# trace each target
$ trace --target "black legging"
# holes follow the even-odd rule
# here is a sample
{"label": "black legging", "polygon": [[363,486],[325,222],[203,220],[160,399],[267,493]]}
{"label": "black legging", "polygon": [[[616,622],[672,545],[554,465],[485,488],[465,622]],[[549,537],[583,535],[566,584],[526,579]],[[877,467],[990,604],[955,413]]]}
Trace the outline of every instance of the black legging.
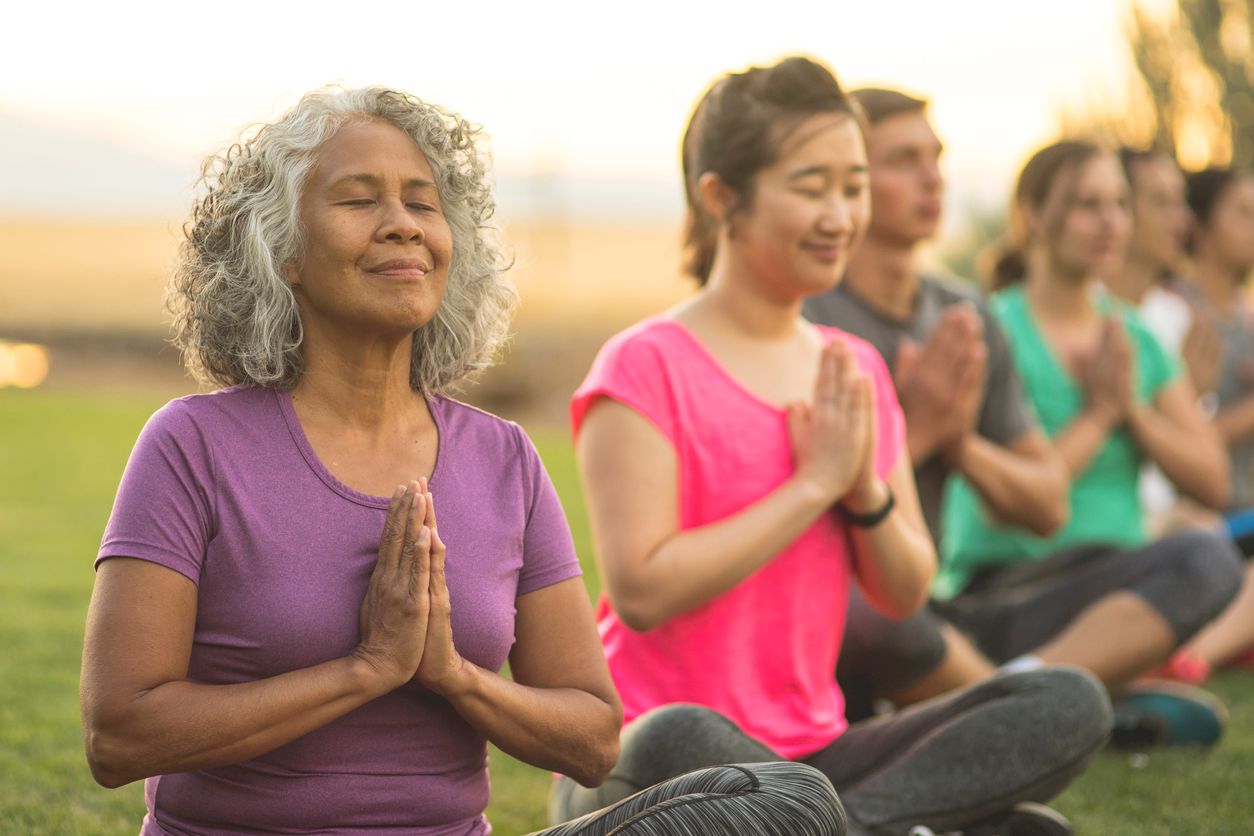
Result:
{"label": "black legging", "polygon": [[[830,778],[846,809],[850,834],[906,834],[915,825],[925,824],[940,832],[985,821],[1023,801],[1046,801],[1078,776],[1107,739],[1112,716],[1104,689],[1089,674],[1070,668],[1052,668],[1003,676],[914,706],[897,714],[854,724],[833,743],[803,760]],[[589,790],[564,777],[555,785],[550,807],[551,821],[562,821],[596,810],[669,777],[714,764],[782,760],[778,755],[718,713],[700,706],[676,705],[659,708],[636,719],[623,731],[621,756],[606,784]]]}
{"label": "black legging", "polygon": [[946,618],[973,638],[979,649],[995,661],[1002,662],[1036,650],[1057,636],[1084,610],[1113,592],[1126,591],[1138,595],[1171,626],[1177,645],[1183,644],[1226,607],[1242,584],[1241,561],[1229,538],[1194,529],[1173,534],[1132,550],[1105,545],[1077,546],[1038,560],[983,570],[957,598],[935,605]]}

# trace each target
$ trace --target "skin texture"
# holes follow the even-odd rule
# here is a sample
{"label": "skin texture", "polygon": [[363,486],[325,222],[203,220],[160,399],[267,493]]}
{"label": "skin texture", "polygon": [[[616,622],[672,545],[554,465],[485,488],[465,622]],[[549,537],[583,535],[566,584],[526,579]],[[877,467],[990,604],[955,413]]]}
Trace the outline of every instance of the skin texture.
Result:
{"label": "skin texture", "polygon": [[449,701],[464,719],[500,748],[538,767],[562,771],[584,784],[597,785],[616,761],[621,709],[608,674],[583,584],[575,578],[518,597],[511,681],[460,658],[452,639],[444,563],[453,560],[440,539],[434,497],[427,487],[439,440],[425,400],[408,385],[412,332],[434,316],[446,281],[451,239],[423,152],[401,130],[381,121],[346,125],[322,146],[299,207],[310,248],[289,271],[305,327],[306,372],[292,394],[297,415],[318,456],[337,478],[359,491],[392,497],[373,575],[360,610],[361,642],[351,655],[312,667],[238,685],[205,685],[186,680],[198,605],[195,585],[177,572],[141,560],[109,559],[99,568],[87,625],[82,678],[82,709],[89,765],[98,781],[112,787],[152,775],[209,768],[256,758],[415,678]]}
{"label": "skin texture", "polygon": [[[722,595],[764,564],[838,501],[860,513],[880,507],[887,498],[886,486],[872,471],[874,436],[870,385],[841,341],[824,347],[817,331],[799,316],[803,298],[832,288],[864,229],[869,209],[863,144],[855,122],[846,115],[812,115],[783,140],[777,161],[756,173],[753,202],[739,208],[738,196],[710,172],[699,179],[700,200],[720,227],[711,277],[702,292],[670,313],[694,334],[734,379],[762,400],[787,409],[797,462],[795,476],[754,504],[718,522],[681,532],[677,515],[678,468],[674,451],[663,435],[635,410],[607,398],[596,402],[585,416],[577,447],[598,559],[610,601],[628,626],[644,631]],[[856,573],[869,599],[886,612],[903,616],[923,604],[936,559],[922,520],[908,456],[902,456],[888,479],[899,505],[879,526],[853,533]]]}
{"label": "skin texture", "polygon": [[[1060,176],[1050,189],[1043,206],[1020,206],[1029,233],[1027,297],[1041,332],[1064,366],[1081,382],[1087,406],[1054,439],[1071,474],[1083,474],[1112,431],[1125,425],[1143,450],[1181,490],[1210,506],[1226,500],[1228,480],[1226,460],[1198,407],[1190,383],[1181,379],[1159,390],[1152,405],[1137,404],[1132,396],[1132,350],[1128,336],[1118,319],[1103,317],[1093,304],[1089,283],[1109,272],[1125,245],[1129,230],[1126,181],[1115,157],[1102,153],[1079,164],[1072,177]],[[1119,686],[1163,659],[1174,647],[1172,628],[1135,594],[1118,592],[1101,599],[1079,615],[1059,636],[1036,652],[1045,662],[1084,666],[1109,686]]]}

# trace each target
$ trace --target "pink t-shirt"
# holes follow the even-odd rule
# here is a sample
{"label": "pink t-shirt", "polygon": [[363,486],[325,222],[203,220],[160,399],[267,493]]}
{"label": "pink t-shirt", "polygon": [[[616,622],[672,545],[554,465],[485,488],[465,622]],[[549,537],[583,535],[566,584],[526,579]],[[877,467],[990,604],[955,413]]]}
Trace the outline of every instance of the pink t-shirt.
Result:
{"label": "pink t-shirt", "polygon": [[[628,721],[654,707],[675,702],[698,703],[719,711],[784,757],[796,759],[821,749],[845,731],[844,700],[834,676],[843,633],[852,565],[846,526],[835,512],[821,516],[798,538],[730,592],[645,633],[625,627],[603,596],[598,605],[599,630]],[[589,407],[600,397],[614,398],[642,414],[671,442],[677,454],[679,517],[682,531],[732,516],[779,488],[795,471],[785,411],[757,397],[734,380],[686,327],[669,318],[653,317],[612,338],[601,351],[570,405],[576,435]],[[843,339],[852,347],[859,366],[871,377],[875,394],[878,436],[874,467],[886,477],[904,444],[904,420],[888,373],[879,354],[867,343],[834,328],[821,328],[826,339]]]}

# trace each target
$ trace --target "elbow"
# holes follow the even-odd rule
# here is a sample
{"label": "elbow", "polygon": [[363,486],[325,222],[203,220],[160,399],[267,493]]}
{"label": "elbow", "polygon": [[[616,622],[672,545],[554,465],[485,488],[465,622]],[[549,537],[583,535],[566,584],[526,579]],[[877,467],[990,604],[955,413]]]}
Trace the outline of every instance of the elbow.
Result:
{"label": "elbow", "polygon": [[1226,510],[1230,502],[1231,490],[1230,481],[1225,471],[1224,478],[1211,481],[1203,486],[1204,490],[1196,498],[1211,510],[1218,512]]}
{"label": "elbow", "polygon": [[1189,492],[1195,500],[1211,510],[1221,512],[1228,508],[1231,497],[1231,473],[1227,455],[1220,452],[1206,470],[1203,477],[1197,480],[1196,489]]}
{"label": "elbow", "polygon": [[609,593],[610,602],[620,621],[631,630],[640,633],[645,633],[659,626],[669,619],[669,614],[665,613],[659,605],[656,595],[646,593],[614,592],[612,589]]}
{"label": "elbow", "polygon": [[617,731],[610,739],[600,743],[592,748],[586,761],[582,764],[578,774],[571,775],[578,783],[586,787],[593,788],[601,786],[608,778],[619,757],[620,747]]}
{"label": "elbow", "polygon": [[636,633],[645,633],[660,625],[662,620],[649,613],[646,608],[624,607],[616,607],[615,608],[622,623]]}
{"label": "elbow", "polygon": [[1029,530],[1034,534],[1040,537],[1049,537],[1061,530],[1068,523],[1070,516],[1070,509],[1068,499],[1064,492],[1042,507],[1028,526]]}
{"label": "elbow", "polygon": [[607,705],[602,719],[588,741],[579,763],[566,773],[584,787],[594,788],[602,785],[608,778],[620,755],[620,730],[622,726],[623,712],[621,704],[616,696]]}
{"label": "elbow", "polygon": [[116,789],[143,777],[134,773],[133,767],[135,760],[125,744],[114,735],[96,728],[86,727],[84,737],[87,763],[93,778],[99,785],[111,789]]}

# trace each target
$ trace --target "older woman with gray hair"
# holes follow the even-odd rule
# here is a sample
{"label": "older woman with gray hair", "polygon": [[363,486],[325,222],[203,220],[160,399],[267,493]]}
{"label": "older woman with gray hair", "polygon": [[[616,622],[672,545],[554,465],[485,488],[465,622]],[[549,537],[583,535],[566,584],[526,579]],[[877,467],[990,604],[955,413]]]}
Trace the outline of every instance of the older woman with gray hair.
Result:
{"label": "older woman with gray hair", "polygon": [[[487,224],[494,208],[474,127],[455,115],[396,91],[371,88],[312,92],[282,118],[209,160],[169,291],[177,338],[188,366],[203,382],[227,388],[174,400],[150,418],[131,454],[99,552],[82,669],[82,708],[88,761],[98,782],[112,787],[147,778],[144,834],[315,833],[486,834],[487,741],[529,763],[598,785],[617,759],[621,707],[608,674],[562,509],[535,449],[519,427],[451,399],[446,389],[487,364],[505,333],[515,294],[502,276],[504,258]],[[843,833],[843,813],[826,779],[790,764],[711,769],[670,781],[553,833],[743,832],[747,814],[767,833]],[[508,659],[513,680],[499,674]]]}

